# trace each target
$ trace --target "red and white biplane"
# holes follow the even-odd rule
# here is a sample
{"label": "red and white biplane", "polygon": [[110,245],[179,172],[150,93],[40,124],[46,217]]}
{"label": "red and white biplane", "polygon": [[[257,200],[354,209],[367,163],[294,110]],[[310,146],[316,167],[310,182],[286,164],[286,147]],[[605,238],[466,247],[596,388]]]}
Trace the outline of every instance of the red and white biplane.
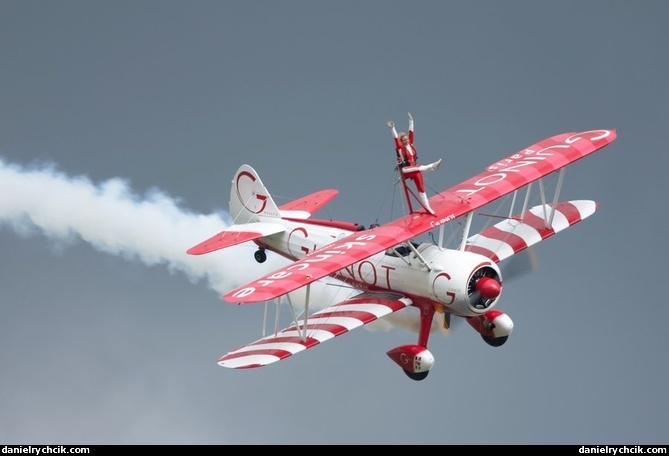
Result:
{"label": "red and white biplane", "polygon": [[[292,323],[288,328],[265,334],[258,340],[228,353],[218,360],[220,366],[239,369],[265,366],[392,314],[414,309],[412,316],[418,333],[417,342],[394,347],[386,353],[412,380],[424,380],[434,364],[434,357],[427,348],[429,336],[436,326],[447,331],[454,318],[465,319],[490,346],[502,346],[513,330],[512,318],[497,308],[503,287],[501,262],[592,215],[597,209],[596,202],[588,200],[558,201],[567,166],[605,147],[616,139],[616,130],[594,130],[577,133],[565,133],[548,138],[490,165],[481,173],[429,198],[434,216],[425,209],[403,178],[398,179],[406,199],[406,214],[388,223],[367,228],[354,223],[315,219],[310,217],[337,195],[338,190],[322,190],[278,207],[253,167],[242,165],[236,173],[231,185],[230,212],[235,224],[188,250],[188,254],[199,255],[252,241],[258,246],[255,261],[265,262],[267,249],[292,261],[287,265],[223,295],[225,301],[241,304],[276,302],[278,323],[281,299],[288,302]],[[325,279],[350,293],[334,302],[313,302],[311,286]],[[476,234],[472,234],[474,213],[485,206],[510,202],[506,214],[479,214],[487,223]],[[302,297],[297,304],[291,296],[298,291]],[[550,182],[553,199],[546,199]],[[530,206],[532,195],[539,204]],[[428,240],[418,241],[424,235],[430,236]]]}

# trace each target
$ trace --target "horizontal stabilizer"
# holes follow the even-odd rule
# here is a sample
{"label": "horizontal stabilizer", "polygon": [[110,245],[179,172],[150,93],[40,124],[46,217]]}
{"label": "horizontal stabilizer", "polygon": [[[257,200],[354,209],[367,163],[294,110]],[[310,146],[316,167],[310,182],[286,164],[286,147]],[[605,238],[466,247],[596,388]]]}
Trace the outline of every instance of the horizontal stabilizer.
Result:
{"label": "horizontal stabilizer", "polygon": [[481,254],[497,262],[504,260],[549,237],[577,223],[593,214],[597,208],[597,202],[586,200],[578,200],[557,203],[551,226],[546,226],[545,217],[550,215],[551,205],[546,205],[545,210],[543,205],[535,206],[521,216],[507,219],[485,229],[479,233],[468,238],[465,250]]}
{"label": "horizontal stabilizer", "polygon": [[285,231],[284,225],[276,223],[264,222],[253,222],[248,224],[233,225],[212,237],[187,250],[187,253],[191,255],[201,255],[242,243]]}
{"label": "horizontal stabilizer", "polygon": [[328,189],[316,192],[280,206],[279,209],[282,217],[297,219],[306,219],[308,218],[319,210],[338,195],[339,191],[334,189]]}
{"label": "horizontal stabilizer", "polygon": [[411,305],[413,301],[398,294],[365,292],[317,312],[308,317],[305,331],[304,319],[299,321],[297,326],[293,325],[285,329],[229,353],[219,359],[218,364],[223,367],[238,369],[261,367],[283,359],[376,320]]}

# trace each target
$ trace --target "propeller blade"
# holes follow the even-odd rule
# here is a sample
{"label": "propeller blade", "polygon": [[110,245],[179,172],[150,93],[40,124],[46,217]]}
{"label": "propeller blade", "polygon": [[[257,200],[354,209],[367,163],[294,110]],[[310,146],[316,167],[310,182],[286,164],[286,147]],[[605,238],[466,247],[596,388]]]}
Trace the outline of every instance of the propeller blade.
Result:
{"label": "propeller blade", "polygon": [[526,249],[520,252],[506,260],[500,266],[502,276],[504,280],[515,280],[529,273],[538,268],[539,265],[536,251],[532,245]]}
{"label": "propeller blade", "polygon": [[444,312],[436,312],[436,318],[438,326],[441,332],[444,337],[448,337],[451,333],[451,314]]}

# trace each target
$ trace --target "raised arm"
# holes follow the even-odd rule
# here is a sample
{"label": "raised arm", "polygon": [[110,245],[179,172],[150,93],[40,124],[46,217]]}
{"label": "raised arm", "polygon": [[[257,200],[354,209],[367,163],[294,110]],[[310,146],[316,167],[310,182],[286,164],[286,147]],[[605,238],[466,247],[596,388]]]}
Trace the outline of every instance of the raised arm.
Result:
{"label": "raised arm", "polygon": [[393,121],[389,121],[385,124],[391,129],[395,144],[395,148],[397,155],[397,160],[398,164],[402,164],[405,160],[403,156],[402,149],[402,145],[400,141]]}
{"label": "raised arm", "polygon": [[395,125],[393,121],[389,121],[385,124],[391,129],[391,132],[394,138],[397,139],[398,139],[398,134],[396,130]]}

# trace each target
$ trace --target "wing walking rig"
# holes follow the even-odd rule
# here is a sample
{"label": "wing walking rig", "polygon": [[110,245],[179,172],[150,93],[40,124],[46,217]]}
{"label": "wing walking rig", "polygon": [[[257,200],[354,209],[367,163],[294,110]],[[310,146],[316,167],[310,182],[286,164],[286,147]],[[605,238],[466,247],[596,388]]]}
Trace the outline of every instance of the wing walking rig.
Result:
{"label": "wing walking rig", "polygon": [[[252,368],[268,365],[406,308],[417,308],[418,341],[388,350],[387,354],[413,380],[424,380],[435,362],[427,346],[435,317],[444,331],[449,329],[452,317],[465,319],[490,346],[502,346],[514,328],[511,318],[495,307],[501,296],[503,279],[499,263],[592,215],[597,209],[597,203],[589,200],[558,201],[567,166],[605,147],[616,139],[616,130],[593,130],[577,133],[564,133],[543,140],[490,165],[481,173],[429,198],[434,215],[423,208],[414,211],[409,201],[410,212],[391,222],[368,229],[353,223],[312,219],[312,215],[339,194],[335,189],[319,191],[282,206],[277,206],[255,170],[246,164],[239,167],[231,184],[230,212],[235,218],[235,224],[188,250],[189,254],[200,255],[250,241],[259,246],[254,258],[262,264],[268,250],[291,260],[290,264],[230,291],[222,297],[230,303],[247,304],[289,298],[296,289],[305,291],[302,318],[298,320],[291,300],[292,325],[230,352],[219,359],[218,365],[231,368]],[[355,291],[346,298],[309,315],[312,283],[329,277]],[[512,198],[511,209],[499,222],[471,235],[472,220],[477,210],[507,196]],[[460,239],[452,249],[444,246],[445,229],[455,223],[462,227]],[[555,173],[558,179],[552,199],[548,201],[544,180]],[[540,205],[528,207],[535,183],[539,186]],[[417,238],[429,232],[437,234],[438,242],[416,242]],[[514,208],[521,190],[525,190],[525,199],[519,212]],[[402,179],[407,200],[410,193]]]}

